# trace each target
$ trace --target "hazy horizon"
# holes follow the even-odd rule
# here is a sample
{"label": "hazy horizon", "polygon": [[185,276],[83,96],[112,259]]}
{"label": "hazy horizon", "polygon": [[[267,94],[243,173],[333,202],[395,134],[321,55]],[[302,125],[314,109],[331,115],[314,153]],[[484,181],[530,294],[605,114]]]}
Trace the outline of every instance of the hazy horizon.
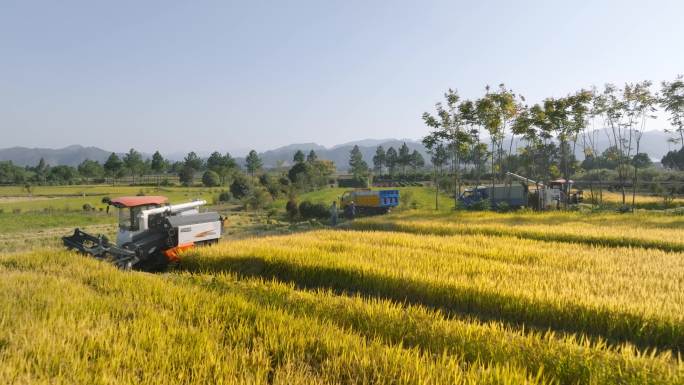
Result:
{"label": "hazy horizon", "polygon": [[[576,2],[561,4],[540,1],[472,3],[456,2],[298,2],[290,4],[167,1],[99,3],[83,1],[47,2],[5,1],[0,7],[0,134],[0,149],[14,146],[56,148],[77,144],[125,152],[130,146],[145,152],[229,151],[238,154],[252,148],[262,151],[294,143],[313,142],[327,146],[368,138],[419,138],[428,133],[419,116],[432,108],[447,88],[457,88],[464,98],[479,98],[487,84],[494,86],[502,82],[532,103],[608,82],[620,84],[648,79],[657,84],[684,72],[684,51],[680,50],[684,27],[679,19],[684,10],[684,4],[674,1],[639,2],[631,1]],[[650,122],[648,129],[663,129],[668,123],[663,118]]]}

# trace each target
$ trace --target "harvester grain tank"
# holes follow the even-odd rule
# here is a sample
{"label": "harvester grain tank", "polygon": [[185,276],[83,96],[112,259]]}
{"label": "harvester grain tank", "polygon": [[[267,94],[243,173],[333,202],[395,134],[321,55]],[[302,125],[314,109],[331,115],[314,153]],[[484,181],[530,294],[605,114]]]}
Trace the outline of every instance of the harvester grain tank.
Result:
{"label": "harvester grain tank", "polygon": [[136,196],[113,199],[105,202],[118,208],[119,223],[116,244],[111,243],[105,235],[90,235],[77,228],[71,236],[63,237],[64,245],[69,249],[73,249],[96,258],[110,261],[120,268],[150,271],[162,270],[171,262],[177,262],[181,251],[197,245],[216,242],[221,238],[223,227],[223,220],[217,212],[199,212],[199,207],[207,203],[202,200],[173,205],[167,205],[168,198],[161,196]]}
{"label": "harvester grain tank", "polygon": [[383,214],[388,212],[394,207],[398,206],[399,202],[399,190],[383,190],[357,189],[344,192],[340,199],[340,207],[344,210],[353,203],[356,208],[358,214],[364,215],[377,214]]}

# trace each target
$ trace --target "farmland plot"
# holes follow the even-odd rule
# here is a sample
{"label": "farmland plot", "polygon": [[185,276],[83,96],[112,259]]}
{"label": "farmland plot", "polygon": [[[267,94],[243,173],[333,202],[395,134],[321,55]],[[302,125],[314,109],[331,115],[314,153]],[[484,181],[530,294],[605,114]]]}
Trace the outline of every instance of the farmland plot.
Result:
{"label": "farmland plot", "polygon": [[449,213],[433,214],[410,211],[383,217],[358,220],[343,230],[323,230],[229,241],[185,253],[181,267],[160,275],[118,271],[109,265],[51,248],[0,256],[0,383],[281,383],[375,383],[438,384],[445,383],[676,384],[684,382],[684,286],[684,253],[679,251],[681,216],[627,215]]}

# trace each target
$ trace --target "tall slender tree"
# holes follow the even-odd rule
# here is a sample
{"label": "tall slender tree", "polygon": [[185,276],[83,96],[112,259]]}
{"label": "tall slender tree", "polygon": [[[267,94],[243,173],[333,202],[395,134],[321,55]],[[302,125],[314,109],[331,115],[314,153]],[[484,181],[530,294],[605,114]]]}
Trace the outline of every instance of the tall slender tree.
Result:
{"label": "tall slender tree", "polygon": [[637,83],[625,85],[624,94],[627,123],[630,131],[630,139],[634,144],[635,150],[634,155],[631,160],[631,164],[634,169],[632,184],[632,210],[634,210],[636,205],[636,194],[638,182],[638,170],[642,163],[643,156],[640,152],[640,144],[643,133],[645,130],[648,119],[656,118],[655,114],[658,98],[651,91],[652,81],[644,81]]}
{"label": "tall slender tree", "polygon": [[123,163],[117,154],[112,152],[108,158],[105,162],[103,166],[105,171],[105,175],[112,177],[112,179],[116,184],[116,179],[120,174],[123,167]]}
{"label": "tall slender tree", "polygon": [[135,183],[135,175],[139,175],[144,168],[144,162],[142,156],[139,152],[132,148],[124,155],[123,162],[124,168],[129,171],[129,172],[132,177],[132,183]]}
{"label": "tall slender tree", "polygon": [[674,81],[670,82],[666,81],[662,82],[660,104],[669,115],[669,119],[673,127],[674,128],[665,131],[673,135],[671,142],[680,144],[682,150],[684,150],[684,77],[680,74]]}
{"label": "tall slender tree", "polygon": [[444,94],[445,101],[445,105],[440,102],[435,105],[436,115],[434,116],[426,112],[422,116],[425,124],[433,130],[422,140],[425,146],[434,153],[436,149],[441,143],[445,149],[449,149],[451,155],[454,179],[456,188],[454,195],[454,202],[455,208],[458,204],[457,200],[461,190],[461,184],[460,161],[463,157],[472,141],[472,136],[470,132],[466,131],[464,125],[468,123],[474,124],[474,119],[471,121],[466,121],[462,113],[465,109],[466,114],[472,112],[468,117],[473,119],[475,115],[472,102],[464,102],[458,105],[460,98],[456,90],[450,89]]}
{"label": "tall slender tree", "polygon": [[350,171],[353,175],[354,179],[361,180],[367,177],[369,169],[367,163],[364,161],[363,156],[358,145],[355,145],[350,152],[350,157],[349,161]]}
{"label": "tall slender tree", "polygon": [[379,175],[381,175],[384,167],[386,163],[386,153],[383,147],[384,146],[379,146],[376,148],[376,152],[373,158],[374,172]]}
{"label": "tall slender tree", "polygon": [[159,151],[155,151],[155,152],[152,156],[150,167],[153,172],[157,174],[161,174],[165,172],[169,166],[168,161],[166,161]]}
{"label": "tall slender tree", "polygon": [[255,150],[251,150],[245,160],[245,163],[247,170],[253,178],[255,173],[261,169],[263,165],[262,161]]}
{"label": "tall slender tree", "polygon": [[312,148],[308,154],[306,158],[306,161],[311,164],[315,163],[318,160],[318,156],[314,150]]}
{"label": "tall slender tree", "polygon": [[416,150],[415,150],[411,153],[410,158],[410,164],[411,168],[414,173],[421,169],[425,166],[425,162],[424,158],[421,153]]}
{"label": "tall slender tree", "polygon": [[387,151],[386,150],[385,162],[389,175],[393,177],[396,173],[396,170],[398,162],[398,154],[395,148],[393,147],[389,147]]}
{"label": "tall slender tree", "polygon": [[399,147],[398,154],[397,163],[398,163],[402,170],[402,175],[406,175],[406,168],[410,165],[411,159],[410,154],[410,150],[405,142],[404,142],[400,148]]}
{"label": "tall slender tree", "polygon": [[302,163],[305,161],[305,157],[304,153],[300,150],[297,150],[294,155],[293,158],[294,163]]}

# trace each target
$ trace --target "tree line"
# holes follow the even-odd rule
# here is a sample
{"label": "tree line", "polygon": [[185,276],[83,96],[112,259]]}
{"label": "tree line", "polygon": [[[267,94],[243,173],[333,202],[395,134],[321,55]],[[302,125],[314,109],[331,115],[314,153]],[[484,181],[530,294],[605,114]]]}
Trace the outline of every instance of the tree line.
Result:
{"label": "tree line", "polygon": [[355,145],[350,152],[349,166],[349,170],[355,180],[362,181],[366,181],[371,174],[375,177],[380,176],[387,176],[391,177],[404,176],[409,172],[415,173],[421,170],[425,167],[425,160],[421,153],[416,150],[411,151],[405,142],[397,150],[393,147],[389,147],[386,151],[383,146],[378,146],[372,160],[373,165],[372,170],[364,159],[361,151],[358,145]]}
{"label": "tree line", "polygon": [[313,150],[306,156],[299,149],[294,155],[292,167],[285,171],[266,172],[263,167],[263,163],[255,150],[250,151],[242,167],[229,153],[224,154],[214,152],[204,160],[194,152],[189,152],[182,161],[170,162],[158,150],[148,159],[144,159],[140,152],[132,148],[122,156],[113,153],[102,163],[92,160],[85,160],[76,167],[63,165],[51,166],[42,158],[36,166],[19,167],[9,162],[0,162],[0,183],[24,185],[45,184],[59,185],[64,184],[103,182],[108,178],[115,183],[125,177],[130,184],[140,183],[143,177],[152,176],[155,183],[160,185],[169,184],[168,176],[177,176],[180,183],[185,186],[193,186],[196,182],[197,176],[201,175],[201,185],[208,187],[228,187],[220,196],[219,200],[226,201],[234,199],[243,200],[248,205],[254,208],[259,208],[282,195],[293,196],[299,193],[323,187],[330,182],[330,176],[336,171],[333,161],[321,160]]}
{"label": "tree line", "polygon": [[[555,178],[581,177],[601,183],[601,173],[591,171],[610,165],[616,172],[623,205],[626,205],[628,181],[632,186],[632,205],[634,204],[640,169],[649,165],[651,160],[640,149],[641,137],[660,106],[667,115],[672,127],[666,131],[671,134],[670,142],[679,144],[681,149],[668,153],[662,160],[663,166],[684,171],[684,79],[679,75],[674,81],[661,82],[659,91],[654,91],[652,81],[628,83],[623,86],[607,84],[602,88],[582,89],[563,97],[549,97],[540,103],[528,104],[523,96],[514,92],[503,84],[493,89],[487,86],[483,96],[474,100],[462,99],[456,90],[450,89],[444,94],[444,101],[436,104],[434,113],[424,112],[422,119],[431,132],[422,139],[430,154],[436,183],[444,173],[444,167],[448,166],[456,197],[462,189],[463,176],[466,172],[479,185],[485,175],[494,184],[504,182],[507,172],[522,173],[529,178],[543,182]],[[609,148],[602,152],[597,147],[599,135],[604,135],[610,143]],[[580,164],[574,156],[578,145],[586,159]],[[517,140],[523,146],[515,146]]]}

